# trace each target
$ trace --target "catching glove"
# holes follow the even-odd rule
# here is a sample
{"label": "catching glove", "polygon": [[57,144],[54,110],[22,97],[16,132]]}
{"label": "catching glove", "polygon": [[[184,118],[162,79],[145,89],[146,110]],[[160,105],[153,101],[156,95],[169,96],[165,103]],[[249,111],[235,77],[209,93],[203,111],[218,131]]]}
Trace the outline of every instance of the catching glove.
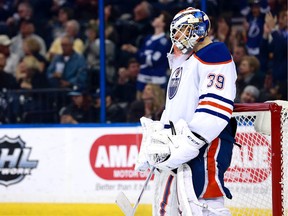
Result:
{"label": "catching glove", "polygon": [[157,131],[163,130],[164,126],[163,125],[160,121],[154,121],[150,119],[145,117],[141,117],[140,120],[140,121],[142,128],[142,134],[143,132],[142,139],[140,149],[137,160],[136,161],[134,170],[138,171],[139,172],[144,172],[150,167],[148,161],[146,153],[147,146],[150,144],[151,140],[151,134],[152,134]]}
{"label": "catching glove", "polygon": [[205,145],[206,141],[197,137],[192,133],[188,127],[187,123],[181,118],[175,125],[176,135],[173,135],[171,131],[166,129],[153,133],[151,137],[151,141],[150,145],[147,145],[146,152],[148,159],[149,164],[163,170],[171,170],[177,168],[181,165],[195,158],[199,153],[199,149]]}

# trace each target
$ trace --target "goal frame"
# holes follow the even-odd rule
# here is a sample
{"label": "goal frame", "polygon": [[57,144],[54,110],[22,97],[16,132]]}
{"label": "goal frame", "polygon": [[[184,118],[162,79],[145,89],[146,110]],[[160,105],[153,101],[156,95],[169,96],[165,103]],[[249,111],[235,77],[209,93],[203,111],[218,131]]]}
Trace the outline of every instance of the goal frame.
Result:
{"label": "goal frame", "polygon": [[281,144],[280,146],[281,138],[281,115],[282,107],[273,102],[268,102],[266,103],[235,103],[233,112],[244,112],[270,111],[271,115],[271,155],[271,166],[272,172],[271,176],[272,194],[272,212],[273,216],[284,215],[284,210],[281,193],[283,189],[281,184],[281,172],[282,168],[281,159]]}

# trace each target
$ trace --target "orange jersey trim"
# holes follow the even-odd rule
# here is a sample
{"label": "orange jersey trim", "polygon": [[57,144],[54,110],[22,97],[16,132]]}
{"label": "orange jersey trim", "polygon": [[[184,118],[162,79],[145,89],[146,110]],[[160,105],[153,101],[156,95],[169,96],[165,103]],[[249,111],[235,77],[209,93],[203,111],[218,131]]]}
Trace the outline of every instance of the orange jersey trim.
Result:
{"label": "orange jersey trim", "polygon": [[218,104],[214,102],[208,101],[203,101],[198,104],[200,105],[209,105],[220,109],[229,113],[230,114],[232,114],[233,111],[230,109],[222,105]]}
{"label": "orange jersey trim", "polygon": [[218,148],[220,144],[219,142],[220,140],[221,139],[217,138],[216,139],[212,141],[211,145],[208,151],[207,157],[207,161],[208,179],[208,184],[205,192],[203,196],[203,198],[211,198],[223,196],[223,194],[216,180],[217,176],[216,172],[217,166],[215,159],[214,159]]}

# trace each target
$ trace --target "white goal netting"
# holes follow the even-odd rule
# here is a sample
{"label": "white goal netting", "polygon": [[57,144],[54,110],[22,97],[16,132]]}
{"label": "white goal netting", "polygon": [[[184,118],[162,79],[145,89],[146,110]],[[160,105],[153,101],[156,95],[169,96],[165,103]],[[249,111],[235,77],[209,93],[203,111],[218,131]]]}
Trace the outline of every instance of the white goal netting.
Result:
{"label": "white goal netting", "polygon": [[225,176],[225,184],[230,190],[233,196],[232,200],[226,200],[226,206],[230,208],[232,215],[262,216],[275,215],[288,215],[288,122],[288,109],[287,102],[279,104],[279,106],[274,104],[270,106],[268,103],[260,104],[241,105],[240,107],[236,108],[233,114],[237,120],[237,124],[236,145],[234,146],[232,162],[230,167]]}

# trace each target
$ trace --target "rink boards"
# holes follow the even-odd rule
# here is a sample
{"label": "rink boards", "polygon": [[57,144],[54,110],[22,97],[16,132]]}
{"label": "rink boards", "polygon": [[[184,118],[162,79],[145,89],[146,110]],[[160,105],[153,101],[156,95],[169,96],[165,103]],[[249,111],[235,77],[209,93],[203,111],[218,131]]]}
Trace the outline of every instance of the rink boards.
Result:
{"label": "rink boards", "polygon": [[[134,171],[135,161],[138,155],[139,147],[142,138],[141,128],[138,124],[128,125],[100,125],[64,126],[55,125],[37,126],[26,125],[18,126],[1,126],[0,131],[0,148],[1,152],[0,161],[0,215],[117,215],[121,215],[121,210],[113,203],[118,192],[123,191],[132,203],[136,199],[148,173],[140,174]],[[151,194],[153,194],[153,185],[151,181],[142,199],[137,215],[151,215]],[[271,215],[271,211],[259,211],[259,215]],[[248,208],[245,206],[237,206],[237,208]]]}

